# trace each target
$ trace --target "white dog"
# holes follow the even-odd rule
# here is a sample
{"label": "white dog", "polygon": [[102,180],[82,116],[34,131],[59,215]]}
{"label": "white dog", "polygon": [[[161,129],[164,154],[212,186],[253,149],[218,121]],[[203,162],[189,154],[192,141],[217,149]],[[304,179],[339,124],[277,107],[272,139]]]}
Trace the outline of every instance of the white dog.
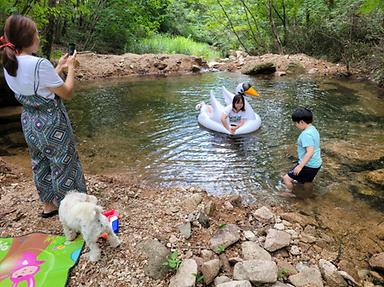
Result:
{"label": "white dog", "polygon": [[97,243],[99,236],[103,233],[108,233],[108,243],[113,247],[117,247],[120,243],[119,239],[112,230],[107,218],[102,213],[102,208],[97,205],[97,200],[95,196],[84,194],[86,193],[69,192],[61,202],[59,209],[59,216],[67,240],[74,240],[79,232],[81,233],[87,245],[90,249],[89,256],[90,261],[96,262],[95,261],[99,260],[101,252]]}

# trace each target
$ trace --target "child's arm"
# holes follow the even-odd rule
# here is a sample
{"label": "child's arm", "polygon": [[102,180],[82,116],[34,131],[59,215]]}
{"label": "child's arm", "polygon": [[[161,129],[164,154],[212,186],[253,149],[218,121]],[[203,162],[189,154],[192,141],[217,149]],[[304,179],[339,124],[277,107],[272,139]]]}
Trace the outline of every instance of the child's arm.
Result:
{"label": "child's arm", "polygon": [[228,116],[227,114],[223,113],[222,112],[221,121],[223,125],[228,131],[232,132],[230,129],[228,124],[226,120]]}
{"label": "child's arm", "polygon": [[302,161],[297,165],[293,171],[293,174],[296,175],[300,173],[302,169],[311,158],[313,155],[314,151],[314,147],[312,146],[307,146],[306,148],[306,152],[304,156]]}
{"label": "child's arm", "polygon": [[246,120],[247,119],[242,118],[240,121],[239,125],[235,127],[232,127],[234,133],[234,131],[235,131],[245,124]]}

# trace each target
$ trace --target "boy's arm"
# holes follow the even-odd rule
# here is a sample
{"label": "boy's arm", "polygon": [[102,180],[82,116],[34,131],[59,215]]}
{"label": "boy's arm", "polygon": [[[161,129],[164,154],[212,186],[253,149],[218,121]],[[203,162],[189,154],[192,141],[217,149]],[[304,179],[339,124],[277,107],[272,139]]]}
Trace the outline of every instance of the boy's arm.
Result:
{"label": "boy's arm", "polygon": [[296,175],[300,173],[302,169],[311,158],[313,155],[314,151],[314,147],[312,146],[307,146],[306,148],[306,152],[304,156],[302,161],[297,165],[293,171],[293,174]]}

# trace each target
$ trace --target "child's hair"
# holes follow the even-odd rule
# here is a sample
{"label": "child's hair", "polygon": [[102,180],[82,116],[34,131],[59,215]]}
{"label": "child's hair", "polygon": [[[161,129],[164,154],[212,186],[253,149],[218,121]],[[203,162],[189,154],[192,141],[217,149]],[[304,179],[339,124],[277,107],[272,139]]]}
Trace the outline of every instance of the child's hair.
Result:
{"label": "child's hair", "polygon": [[239,94],[235,95],[232,102],[232,106],[233,110],[236,110],[235,104],[241,101],[243,104],[242,108],[239,110],[244,111],[245,111],[245,104],[243,95]]}
{"label": "child's hair", "polygon": [[292,121],[299,123],[302,119],[305,123],[309,124],[312,123],[313,119],[313,115],[311,111],[309,109],[302,107],[298,107],[292,114]]}

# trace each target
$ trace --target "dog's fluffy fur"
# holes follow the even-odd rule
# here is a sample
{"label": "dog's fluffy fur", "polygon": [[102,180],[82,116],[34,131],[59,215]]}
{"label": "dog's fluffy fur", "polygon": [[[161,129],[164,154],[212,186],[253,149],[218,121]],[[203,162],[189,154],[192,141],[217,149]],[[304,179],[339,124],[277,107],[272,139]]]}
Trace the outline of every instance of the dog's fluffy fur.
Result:
{"label": "dog's fluffy fur", "polygon": [[61,202],[59,209],[59,217],[67,240],[74,240],[79,232],[81,233],[86,243],[90,250],[89,255],[90,261],[96,261],[100,259],[101,252],[97,242],[99,236],[103,233],[108,233],[108,242],[112,247],[116,247],[120,244],[120,240],[114,233],[111,228],[107,218],[102,213],[102,208],[97,205],[97,198],[94,196],[76,192],[69,192]]}

